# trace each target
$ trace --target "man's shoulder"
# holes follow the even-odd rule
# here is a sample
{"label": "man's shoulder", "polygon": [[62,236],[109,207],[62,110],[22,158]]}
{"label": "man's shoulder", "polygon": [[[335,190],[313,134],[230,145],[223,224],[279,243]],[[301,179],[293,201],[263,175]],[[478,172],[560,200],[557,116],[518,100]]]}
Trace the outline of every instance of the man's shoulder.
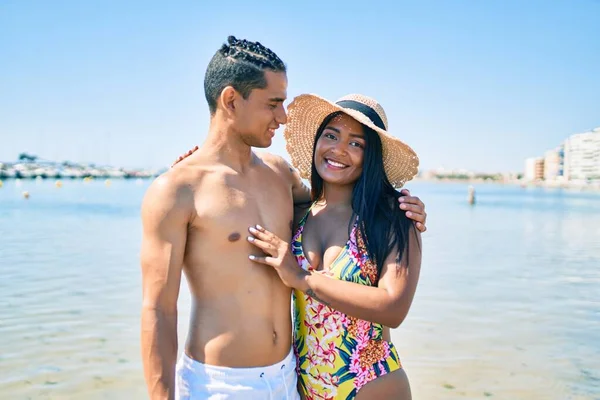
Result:
{"label": "man's shoulder", "polygon": [[176,169],[173,168],[156,177],[149,187],[147,193],[164,196],[176,193],[186,186],[187,179],[186,175],[180,168]]}
{"label": "man's shoulder", "polygon": [[289,162],[281,156],[266,152],[267,151],[256,152],[255,150],[255,155],[261,159],[264,163],[272,168],[277,170],[279,172],[283,172],[288,173],[293,172],[293,169]]}
{"label": "man's shoulder", "polygon": [[142,208],[151,210],[161,209],[165,210],[170,209],[187,209],[194,203],[194,189],[192,183],[192,174],[184,168],[172,168],[159,176],[151,183],[146,192],[144,198]]}

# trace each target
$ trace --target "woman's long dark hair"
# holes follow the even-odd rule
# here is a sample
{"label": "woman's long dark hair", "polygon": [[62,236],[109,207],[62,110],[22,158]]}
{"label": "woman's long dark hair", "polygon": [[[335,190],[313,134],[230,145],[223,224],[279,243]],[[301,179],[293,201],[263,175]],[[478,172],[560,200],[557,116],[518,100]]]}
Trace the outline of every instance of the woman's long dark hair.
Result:
{"label": "woman's long dark hair", "polygon": [[[391,184],[384,170],[381,139],[373,129],[363,125],[366,144],[364,153],[362,174],[355,184],[352,195],[352,205],[353,213],[350,223],[350,230],[356,217],[358,217],[358,227],[365,242],[368,255],[377,267],[378,277],[380,276],[386,259],[394,249],[398,247],[399,253],[397,263],[402,259],[404,253],[408,251],[408,236],[411,229],[416,235],[416,230],[413,223],[399,207],[398,199],[401,195]],[[323,180],[316,170],[314,157],[317,143],[328,123],[343,112],[335,112],[326,117],[319,127],[314,141],[311,172],[311,190],[313,202],[323,197]]]}

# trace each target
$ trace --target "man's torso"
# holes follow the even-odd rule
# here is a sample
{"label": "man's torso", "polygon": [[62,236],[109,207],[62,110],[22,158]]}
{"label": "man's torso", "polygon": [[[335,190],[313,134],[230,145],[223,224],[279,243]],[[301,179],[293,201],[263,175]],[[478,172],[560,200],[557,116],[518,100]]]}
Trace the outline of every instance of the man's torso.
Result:
{"label": "man's torso", "polygon": [[194,192],[194,211],[188,229],[184,263],[184,270],[192,296],[192,307],[188,337],[185,350],[190,357],[205,364],[233,367],[250,367],[274,364],[287,356],[291,345],[290,289],[284,286],[277,274],[271,267],[254,263],[247,258],[251,254],[258,254],[258,250],[247,241],[249,227],[258,224],[268,229],[285,240],[290,239],[293,208],[291,184],[283,169],[273,163],[271,157],[256,158],[254,165],[241,175],[225,165],[212,164],[194,161],[181,166],[186,169],[186,178]]}

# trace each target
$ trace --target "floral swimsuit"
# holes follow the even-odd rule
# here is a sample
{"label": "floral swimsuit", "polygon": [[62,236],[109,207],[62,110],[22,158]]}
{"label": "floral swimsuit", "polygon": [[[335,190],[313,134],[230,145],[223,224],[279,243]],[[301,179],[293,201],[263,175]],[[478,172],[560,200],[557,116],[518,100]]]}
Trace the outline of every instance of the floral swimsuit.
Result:
{"label": "floral swimsuit", "polygon": [[[295,290],[294,295],[294,346],[298,362],[298,373],[300,385],[307,399],[354,399],[361,387],[378,377],[395,370],[402,368],[396,349],[391,342],[383,340],[383,325],[351,317],[329,307],[300,291]],[[355,222],[348,241],[326,273],[333,278],[370,286],[374,286],[377,279],[377,268],[368,257],[363,240]],[[310,209],[300,222],[292,243],[292,250],[300,266],[306,270],[314,270],[305,257],[302,245],[302,234]]]}

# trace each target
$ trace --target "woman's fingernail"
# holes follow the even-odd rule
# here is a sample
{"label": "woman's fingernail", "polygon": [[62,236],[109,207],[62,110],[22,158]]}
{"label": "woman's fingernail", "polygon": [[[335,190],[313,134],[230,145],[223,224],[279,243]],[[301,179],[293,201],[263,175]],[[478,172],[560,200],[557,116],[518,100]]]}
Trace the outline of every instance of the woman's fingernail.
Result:
{"label": "woman's fingernail", "polygon": [[255,240],[255,238],[250,236],[246,239],[251,242]]}
{"label": "woman's fingernail", "polygon": [[400,202],[404,202],[405,200],[405,198],[404,197],[400,197],[399,200]]}
{"label": "woman's fingernail", "polygon": [[412,216],[412,214],[409,210],[406,214],[408,217]]}
{"label": "woman's fingernail", "polygon": [[254,255],[250,255],[249,258],[250,260],[254,260],[255,258],[255,256]]}
{"label": "woman's fingernail", "polygon": [[256,228],[260,230],[265,229],[263,227],[257,224],[256,227]]}
{"label": "woman's fingernail", "polygon": [[400,205],[401,210],[402,209],[406,209],[407,207],[407,205],[403,203],[401,204]]}
{"label": "woman's fingernail", "polygon": [[253,227],[250,227],[249,230],[250,232],[255,233],[258,231]]}

